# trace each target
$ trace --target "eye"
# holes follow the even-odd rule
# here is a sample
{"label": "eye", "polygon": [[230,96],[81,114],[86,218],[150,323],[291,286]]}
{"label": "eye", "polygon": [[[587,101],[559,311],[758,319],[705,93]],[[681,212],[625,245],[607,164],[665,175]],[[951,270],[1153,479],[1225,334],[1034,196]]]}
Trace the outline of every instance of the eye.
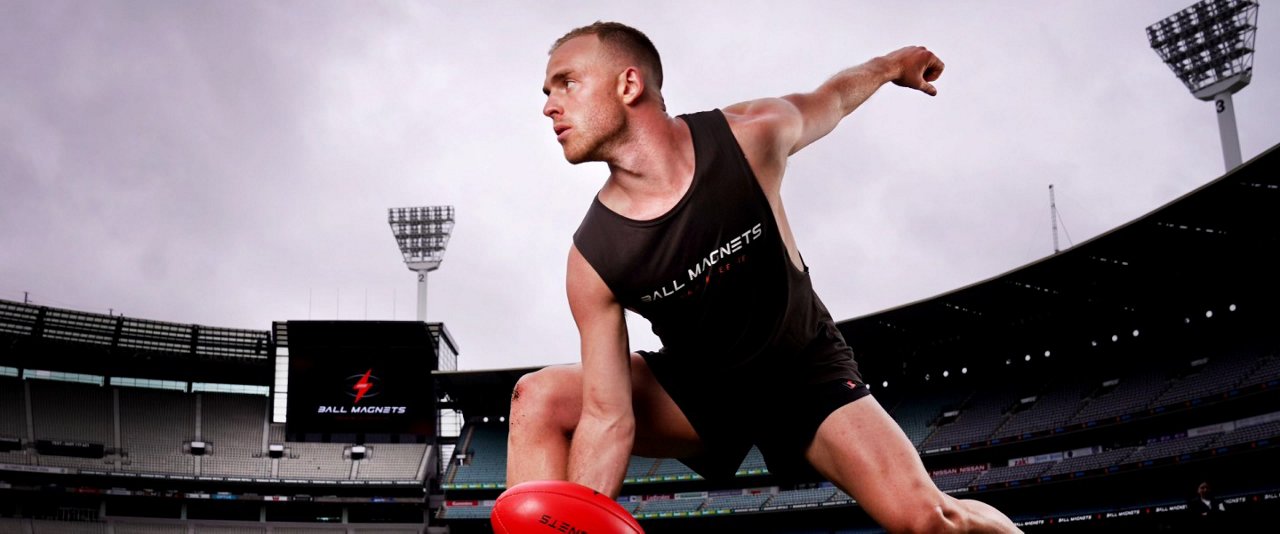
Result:
{"label": "eye", "polygon": [[575,80],[566,80],[564,85],[565,85],[566,90],[570,90],[575,88],[578,84],[579,83]]}

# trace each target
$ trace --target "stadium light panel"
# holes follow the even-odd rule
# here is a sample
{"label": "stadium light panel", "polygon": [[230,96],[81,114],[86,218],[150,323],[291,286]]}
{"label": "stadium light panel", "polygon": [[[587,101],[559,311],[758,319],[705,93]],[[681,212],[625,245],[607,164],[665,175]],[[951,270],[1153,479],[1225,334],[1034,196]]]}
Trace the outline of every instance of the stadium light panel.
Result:
{"label": "stadium light panel", "polygon": [[943,377],[945,378],[949,377],[949,371],[945,370],[944,370],[942,374]]}
{"label": "stadium light panel", "polygon": [[426,206],[422,207],[390,208],[388,215],[388,221],[407,267],[418,274],[418,304],[417,317],[419,321],[426,321],[426,283],[427,273],[438,269],[442,262],[455,221],[455,214],[453,206]]}
{"label": "stadium light panel", "polygon": [[1205,312],[1205,317],[1207,318],[1211,318],[1213,317],[1213,313],[1212,310],[1209,310]]}
{"label": "stadium light panel", "polygon": [[1163,61],[1197,99],[1215,102],[1225,163],[1228,172],[1242,163],[1231,95],[1248,85],[1251,79],[1254,48],[1257,28],[1258,4],[1255,0],[1202,0],[1146,28],[1149,43]]}
{"label": "stadium light panel", "polygon": [[1257,27],[1258,2],[1252,0],[1204,0],[1186,8],[1146,28],[1150,45],[1185,86],[1200,99],[1209,101],[1216,94],[1235,84],[1245,86],[1252,71],[1252,60]]}
{"label": "stadium light panel", "polygon": [[1237,308],[1235,304],[1230,304],[1228,308],[1229,311],[1232,312],[1236,311]]}
{"label": "stadium light panel", "polygon": [[1051,356],[1051,352],[1048,350],[1047,349],[1044,353],[1044,357],[1048,358],[1049,357]]}
{"label": "stadium light panel", "polygon": [[1031,357],[1028,353],[1027,355],[1025,355],[1024,361],[1028,361],[1027,362],[1031,361]]}
{"label": "stadium light panel", "polygon": [[888,381],[883,381],[882,383],[882,387],[885,388],[887,388],[889,384]]}

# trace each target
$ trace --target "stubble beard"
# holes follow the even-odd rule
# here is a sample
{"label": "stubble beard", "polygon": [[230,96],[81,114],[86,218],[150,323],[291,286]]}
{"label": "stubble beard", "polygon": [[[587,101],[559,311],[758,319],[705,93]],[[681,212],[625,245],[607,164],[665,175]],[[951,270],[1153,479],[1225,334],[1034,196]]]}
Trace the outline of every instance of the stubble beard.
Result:
{"label": "stubble beard", "polygon": [[588,134],[587,138],[579,138],[580,145],[576,146],[571,140],[565,147],[565,156],[567,161],[575,165],[580,163],[596,161],[608,162],[612,153],[621,145],[627,136],[628,122],[625,111],[618,107],[609,106],[610,108],[594,115],[588,120],[583,132],[573,132],[580,134]]}

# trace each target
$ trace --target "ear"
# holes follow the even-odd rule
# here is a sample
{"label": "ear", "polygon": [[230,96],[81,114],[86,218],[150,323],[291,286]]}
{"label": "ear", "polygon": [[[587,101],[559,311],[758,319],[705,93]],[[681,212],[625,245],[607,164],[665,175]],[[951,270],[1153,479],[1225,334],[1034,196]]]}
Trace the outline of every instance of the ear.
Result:
{"label": "ear", "polygon": [[617,82],[617,92],[624,105],[631,105],[639,101],[644,94],[645,90],[644,80],[639,70],[634,67],[628,67],[618,75]]}

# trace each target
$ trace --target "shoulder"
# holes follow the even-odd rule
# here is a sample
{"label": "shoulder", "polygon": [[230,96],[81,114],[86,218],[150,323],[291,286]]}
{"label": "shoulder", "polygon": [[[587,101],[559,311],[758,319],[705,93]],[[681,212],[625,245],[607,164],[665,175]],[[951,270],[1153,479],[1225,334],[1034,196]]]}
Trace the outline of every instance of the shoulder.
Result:
{"label": "shoulder", "polygon": [[754,141],[768,141],[781,139],[788,130],[802,128],[803,118],[798,107],[789,100],[782,98],[765,98],[743,102],[726,107],[722,111],[731,128],[740,139],[744,137]]}
{"label": "shoulder", "polygon": [[766,98],[734,104],[722,110],[732,132],[757,176],[765,186],[777,186],[796,137],[803,128],[803,119],[797,107],[791,102],[782,98]]}

